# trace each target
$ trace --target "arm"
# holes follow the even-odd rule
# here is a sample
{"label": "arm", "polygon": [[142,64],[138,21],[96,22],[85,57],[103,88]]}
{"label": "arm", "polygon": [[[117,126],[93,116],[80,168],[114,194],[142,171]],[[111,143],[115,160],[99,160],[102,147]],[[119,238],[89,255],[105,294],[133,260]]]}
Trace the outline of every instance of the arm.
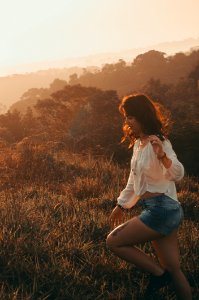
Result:
{"label": "arm", "polygon": [[[133,178],[132,165],[131,168],[129,176],[126,187],[121,191],[119,197],[117,199],[117,204],[126,209],[131,208],[134,202],[133,201],[135,195],[134,192],[134,180]],[[133,148],[133,156],[135,151],[135,150],[137,146],[137,141],[136,141]]]}
{"label": "arm", "polygon": [[[112,225],[113,225],[118,222],[121,223],[123,219],[123,210],[131,207],[131,200],[133,197],[134,193],[133,174],[132,170],[131,169],[130,174],[125,189],[122,190],[118,198],[117,199],[117,204],[113,210],[110,216],[110,221]],[[134,153],[135,145],[135,144],[134,143],[133,151]]]}
{"label": "arm", "polygon": [[184,167],[181,162],[177,159],[177,156],[173,149],[171,144],[169,140],[164,141],[163,150],[164,151],[166,155],[161,155],[159,158],[160,162],[162,163],[166,170],[165,175],[166,178],[170,180],[176,181],[180,181],[184,176]]}
{"label": "arm", "polygon": [[134,194],[133,174],[133,173],[131,170],[130,172],[126,187],[121,191],[119,197],[117,199],[117,204],[118,204],[124,208],[131,208],[131,206]]}
{"label": "arm", "polygon": [[123,210],[124,210],[131,207],[131,199],[133,198],[134,192],[133,184],[133,180],[132,175],[133,177],[133,173],[131,170],[130,173],[127,184],[124,190],[122,190],[122,191],[117,199],[117,204],[113,210],[110,216],[110,221],[113,226],[116,222],[117,223],[119,224],[123,222]]}

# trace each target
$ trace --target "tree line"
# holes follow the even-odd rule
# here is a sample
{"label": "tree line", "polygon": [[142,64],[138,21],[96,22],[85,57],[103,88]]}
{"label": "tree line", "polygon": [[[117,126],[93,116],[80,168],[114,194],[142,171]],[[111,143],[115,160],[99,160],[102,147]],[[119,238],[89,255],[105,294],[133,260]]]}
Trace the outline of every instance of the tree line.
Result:
{"label": "tree line", "polygon": [[[121,115],[119,114],[118,107],[121,97],[116,89],[110,89],[105,90],[94,86],[83,86],[81,83],[73,84],[57,79],[50,85],[49,89],[32,89],[27,91],[22,97],[23,102],[29,107],[23,113],[16,109],[11,110],[4,114],[0,115],[0,133],[1,139],[10,145],[18,143],[25,137],[38,134],[45,132],[48,136],[49,141],[63,142],[66,146],[66,150],[79,153],[91,153],[94,155],[105,155],[120,163],[129,163],[129,159],[132,153],[128,148],[127,144],[120,144],[122,133],[122,126],[123,120]],[[177,82],[166,83],[160,78],[155,78],[153,70],[159,71],[154,60],[150,62],[151,66],[151,76],[141,89],[133,88],[129,92],[143,92],[148,95],[156,102],[171,113],[171,120],[173,124],[173,129],[170,135],[171,140],[180,160],[184,163],[187,174],[198,176],[199,165],[197,157],[198,155],[199,136],[198,117],[199,90],[197,84],[199,76],[199,68],[197,64],[182,78],[178,78]],[[127,68],[121,60],[118,64],[112,65],[112,67],[104,66],[101,72],[113,73],[121,69],[121,73]],[[138,65],[142,60],[142,69],[144,70],[143,58],[146,55],[142,55],[136,59]],[[181,66],[177,67],[187,71],[187,63],[185,67]],[[194,61],[197,53],[191,55]],[[158,54],[162,59],[164,64],[163,54]],[[149,60],[146,69],[149,68]],[[186,60],[184,56],[181,57]]]}

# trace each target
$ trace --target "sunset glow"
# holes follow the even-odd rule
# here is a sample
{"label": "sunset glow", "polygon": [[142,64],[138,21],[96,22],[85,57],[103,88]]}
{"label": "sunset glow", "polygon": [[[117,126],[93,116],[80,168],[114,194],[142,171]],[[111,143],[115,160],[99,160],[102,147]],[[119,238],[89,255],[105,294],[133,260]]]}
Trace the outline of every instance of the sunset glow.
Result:
{"label": "sunset glow", "polygon": [[1,7],[0,14],[0,34],[1,38],[0,59],[0,74],[4,68],[22,64],[44,61],[54,60],[106,52],[120,51],[124,49],[129,49],[156,44],[161,42],[185,39],[190,37],[195,38],[199,37],[199,21],[198,17],[199,5],[199,0],[165,0],[161,1],[157,0],[85,0],[18,0],[0,0]]}

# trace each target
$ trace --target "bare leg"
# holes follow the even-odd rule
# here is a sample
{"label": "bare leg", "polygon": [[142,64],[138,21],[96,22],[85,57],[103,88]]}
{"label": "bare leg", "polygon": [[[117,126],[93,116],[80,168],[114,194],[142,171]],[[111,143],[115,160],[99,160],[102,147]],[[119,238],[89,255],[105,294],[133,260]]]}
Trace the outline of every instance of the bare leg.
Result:
{"label": "bare leg", "polygon": [[180,268],[179,253],[177,235],[177,229],[176,229],[169,235],[160,239],[152,241],[152,245],[154,248],[158,256],[159,261],[162,267],[167,269],[170,273],[171,274],[178,299],[183,300],[191,300],[192,298],[192,294],[190,285],[185,276]]}
{"label": "bare leg", "polygon": [[138,217],[135,217],[130,220],[114,229],[107,237],[107,245],[111,251],[115,253],[119,257],[126,261],[134,264],[143,270],[147,271],[155,275],[160,275],[164,273],[164,269],[155,262],[150,256],[145,253],[140,249],[134,246],[136,244],[142,243],[156,239],[162,237],[161,234],[153,230],[144,224]]}

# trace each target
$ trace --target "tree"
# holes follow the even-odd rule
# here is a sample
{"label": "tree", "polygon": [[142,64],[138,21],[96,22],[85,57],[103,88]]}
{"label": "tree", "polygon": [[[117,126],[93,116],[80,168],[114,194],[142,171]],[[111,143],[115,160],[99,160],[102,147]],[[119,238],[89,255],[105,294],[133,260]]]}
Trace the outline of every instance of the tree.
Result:
{"label": "tree", "polygon": [[76,73],[74,73],[70,75],[69,78],[69,84],[72,85],[77,84],[78,76]]}
{"label": "tree", "polygon": [[68,83],[64,80],[59,79],[55,79],[50,85],[50,93],[53,93],[64,88],[67,84]]}
{"label": "tree", "polygon": [[34,115],[32,109],[29,107],[28,107],[25,114],[23,115],[21,120],[23,131],[23,135],[24,137],[29,136],[38,132],[39,130],[39,125],[37,119]]}
{"label": "tree", "polygon": [[199,89],[199,85],[198,87],[199,81],[199,64],[193,69],[195,70],[191,71],[188,77],[194,80],[195,86],[198,90]]}
{"label": "tree", "polygon": [[20,112],[16,110],[15,110],[12,112],[8,111],[6,114],[2,115],[0,115],[0,127],[6,129],[8,134],[7,135],[8,139],[7,142],[12,143],[14,143],[21,140],[24,136],[23,135],[23,128],[21,116]]}

